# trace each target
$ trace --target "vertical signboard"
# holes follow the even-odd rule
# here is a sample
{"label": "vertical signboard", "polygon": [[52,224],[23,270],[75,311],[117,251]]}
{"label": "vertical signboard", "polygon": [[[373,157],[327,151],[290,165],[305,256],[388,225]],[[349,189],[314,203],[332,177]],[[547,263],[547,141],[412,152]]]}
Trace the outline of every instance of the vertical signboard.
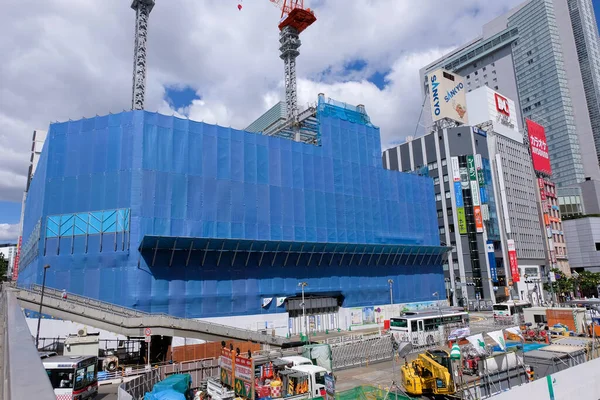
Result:
{"label": "vertical signboard", "polygon": [[475,206],[473,207],[474,211],[474,217],[475,221],[476,229],[478,233],[482,233],[483,231],[483,217],[481,211],[481,207],[479,206]]}
{"label": "vertical signboard", "polygon": [[235,383],[234,388],[235,394],[241,397],[249,399],[254,399],[254,371],[253,360],[239,356],[235,356],[235,366],[234,371]]}
{"label": "vertical signboard", "polygon": [[439,69],[428,74],[429,82],[429,95],[431,108],[432,118],[434,122],[444,118],[451,119],[461,124],[468,124],[468,119],[466,101],[465,88],[462,77],[442,69]]}
{"label": "vertical signboard", "polygon": [[551,175],[552,173],[544,127],[526,118],[526,122],[528,133],[531,153],[534,171],[548,175]]}
{"label": "vertical signboard", "polygon": [[514,282],[519,282],[519,274],[517,257],[515,244],[514,240],[510,239],[507,242],[509,262],[512,280]]}
{"label": "vertical signboard", "polygon": [[497,269],[496,260],[494,250],[494,246],[493,241],[489,240],[486,243],[486,250],[490,267],[490,272],[491,278],[493,282],[498,282]]}
{"label": "vertical signboard", "polygon": [[467,234],[467,229],[466,218],[465,214],[464,207],[460,207],[462,208],[457,208],[457,215],[459,231],[460,234],[463,235]]}
{"label": "vertical signboard", "polygon": [[480,190],[477,175],[476,158],[477,154],[476,156],[467,156],[467,165],[469,177],[471,192],[473,208],[474,219],[475,219],[476,230],[479,234],[483,232],[483,220],[481,212]]}
{"label": "vertical signboard", "polygon": [[232,377],[233,369],[233,363],[232,352],[228,349],[222,347],[219,363],[221,374],[220,372],[221,383],[226,386],[233,387],[233,375]]}
{"label": "vertical signboard", "polygon": [[16,282],[18,278],[18,272],[22,242],[22,236],[19,236],[16,253],[13,263],[12,278],[12,282]]}
{"label": "vertical signboard", "polygon": [[464,206],[463,192],[462,191],[463,189],[461,181],[461,170],[458,157],[451,157],[452,174],[454,187],[457,217],[459,234],[463,235],[467,233],[467,227]]}

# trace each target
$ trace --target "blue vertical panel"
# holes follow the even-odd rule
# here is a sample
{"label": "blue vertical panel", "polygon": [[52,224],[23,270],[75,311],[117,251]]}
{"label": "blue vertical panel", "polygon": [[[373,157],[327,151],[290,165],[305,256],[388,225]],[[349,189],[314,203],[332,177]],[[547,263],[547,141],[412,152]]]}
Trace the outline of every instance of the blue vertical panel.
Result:
{"label": "blue vertical panel", "polygon": [[225,137],[217,137],[217,178],[220,180],[227,180],[231,179],[231,165],[230,161],[231,157],[231,152],[230,139]]}

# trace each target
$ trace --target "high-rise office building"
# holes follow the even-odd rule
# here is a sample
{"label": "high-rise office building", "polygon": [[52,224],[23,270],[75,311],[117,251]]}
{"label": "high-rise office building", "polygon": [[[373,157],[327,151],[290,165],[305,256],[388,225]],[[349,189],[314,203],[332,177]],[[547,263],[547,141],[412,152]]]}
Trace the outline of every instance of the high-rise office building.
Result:
{"label": "high-rise office building", "polygon": [[[530,118],[545,126],[548,140],[549,151],[552,155],[553,179],[560,188],[584,181],[588,177],[594,179],[600,178],[600,169],[594,143],[591,120],[586,93],[585,74],[580,67],[581,45],[576,43],[577,27],[571,23],[573,6],[566,0],[530,0],[483,26],[483,35],[420,70],[424,94],[430,93],[427,75],[439,68],[444,68],[464,77],[467,92],[485,85],[499,91],[517,103],[517,125],[522,129],[524,118]],[[593,14],[585,12],[586,28],[579,31],[589,32],[588,23]],[[425,110],[425,125],[428,129],[431,125],[430,113]],[[594,53],[593,46],[589,45],[590,53]],[[584,2],[578,2],[579,10]]]}
{"label": "high-rise office building", "polygon": [[585,92],[588,110],[590,117],[598,160],[600,161],[600,42],[596,18],[591,0],[568,0],[568,4],[574,37],[577,50],[577,54]]}

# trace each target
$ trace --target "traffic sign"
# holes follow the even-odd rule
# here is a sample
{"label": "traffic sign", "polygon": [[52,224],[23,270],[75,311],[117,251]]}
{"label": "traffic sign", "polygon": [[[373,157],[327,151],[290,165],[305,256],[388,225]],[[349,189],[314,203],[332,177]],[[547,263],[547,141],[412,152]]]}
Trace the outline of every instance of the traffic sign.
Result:
{"label": "traffic sign", "polygon": [[148,343],[152,342],[151,341],[151,336],[146,336],[145,338],[145,342]]}
{"label": "traffic sign", "polygon": [[152,333],[151,328],[145,328],[144,334],[146,337],[150,337]]}

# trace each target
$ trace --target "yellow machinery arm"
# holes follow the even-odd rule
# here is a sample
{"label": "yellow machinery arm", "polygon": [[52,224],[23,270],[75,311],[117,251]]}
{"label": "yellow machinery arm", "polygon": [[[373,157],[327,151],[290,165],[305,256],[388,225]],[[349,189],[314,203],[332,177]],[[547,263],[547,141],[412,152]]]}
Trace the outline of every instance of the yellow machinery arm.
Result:
{"label": "yellow machinery arm", "polygon": [[416,360],[411,363],[407,363],[401,368],[404,387],[408,394],[413,395],[431,394],[436,395],[451,395],[455,393],[455,389],[451,373],[448,368],[451,368],[448,353],[444,351],[433,351],[419,354]]}

